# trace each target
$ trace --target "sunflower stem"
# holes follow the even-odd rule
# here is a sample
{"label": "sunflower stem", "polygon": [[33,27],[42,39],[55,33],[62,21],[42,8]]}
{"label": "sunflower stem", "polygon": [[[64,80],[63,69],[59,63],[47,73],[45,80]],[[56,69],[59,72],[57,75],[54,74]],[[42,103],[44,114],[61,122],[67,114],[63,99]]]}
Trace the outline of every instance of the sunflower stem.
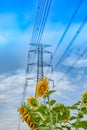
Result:
{"label": "sunflower stem", "polygon": [[41,113],[40,112],[36,112],[36,113],[41,119],[43,122],[45,120]]}
{"label": "sunflower stem", "polygon": [[47,96],[48,102],[49,111],[50,117],[50,125],[52,130],[54,129],[53,126],[52,116],[50,103],[50,96],[49,95]]}

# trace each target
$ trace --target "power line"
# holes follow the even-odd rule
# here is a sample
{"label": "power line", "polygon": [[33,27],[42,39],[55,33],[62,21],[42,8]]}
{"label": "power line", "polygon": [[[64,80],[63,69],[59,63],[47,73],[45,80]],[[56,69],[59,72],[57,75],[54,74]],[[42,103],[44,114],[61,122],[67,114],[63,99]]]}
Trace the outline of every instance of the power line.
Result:
{"label": "power line", "polygon": [[41,0],[38,0],[37,3],[37,7],[35,16],[33,29],[31,39],[31,43],[34,42],[35,33],[36,29],[35,31],[37,24],[38,18],[37,18],[40,11],[39,5],[40,7],[41,3]]}
{"label": "power line", "polygon": [[81,24],[78,30],[77,31],[69,44],[63,54],[60,58],[56,65],[55,66],[54,71],[58,66],[59,64],[65,56],[65,55],[72,45],[79,34],[85,25],[87,21],[87,15]]}
{"label": "power line", "polygon": [[38,3],[36,15],[34,23],[34,26],[32,34],[31,43],[39,43],[41,39],[43,32],[46,22],[48,14],[51,4],[51,1],[53,0],[39,0]]}
{"label": "power line", "polygon": [[44,20],[43,18],[42,25],[41,23],[42,28],[40,28],[40,30],[37,41],[38,43],[39,41],[40,43],[43,32],[47,19],[49,11],[52,1],[53,0],[48,0],[47,4],[46,2],[46,7],[47,7],[43,16]]}
{"label": "power line", "polygon": [[67,74],[70,72],[73,67],[74,66],[75,66],[78,61],[82,58],[87,51],[87,47],[83,52],[84,53],[80,53],[82,54],[77,58],[76,59],[73,63],[67,70],[63,76],[58,80],[58,83],[60,83],[66,75]]}
{"label": "power line", "polygon": [[34,26],[32,34],[31,43],[36,42],[37,35],[39,30],[39,27],[41,23],[42,17],[43,12],[44,14],[45,1],[46,0],[42,1],[44,0],[38,0],[38,3],[37,10],[34,22]]}
{"label": "power line", "polygon": [[78,3],[76,8],[73,14],[74,15],[72,15],[70,20],[63,33],[60,39],[54,52],[53,56],[53,58],[57,50],[61,44],[70,26],[73,20],[76,15],[76,13],[77,13],[79,9],[82,4],[82,2],[85,0],[79,0],[79,3]]}
{"label": "power line", "polygon": [[42,8],[40,4],[40,15],[41,17],[38,16],[39,19],[37,23],[36,32],[36,37],[34,41],[34,42],[39,43],[37,41],[39,33],[40,33],[40,29],[42,28],[42,22],[44,18],[43,16],[45,13],[45,11],[47,7],[46,5],[47,1],[45,0],[44,1],[42,0]]}

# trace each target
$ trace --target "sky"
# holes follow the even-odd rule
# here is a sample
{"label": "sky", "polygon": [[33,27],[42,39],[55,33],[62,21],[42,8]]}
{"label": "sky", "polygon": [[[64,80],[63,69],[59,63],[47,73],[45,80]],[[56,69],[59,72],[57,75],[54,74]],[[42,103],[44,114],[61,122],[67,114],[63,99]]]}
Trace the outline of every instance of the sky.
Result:
{"label": "sky", "polygon": [[[37,0],[4,0],[0,2],[0,130],[18,130],[19,122],[19,116],[17,112],[17,108],[21,103],[23,94],[23,90],[25,83],[26,72],[27,58],[27,54],[31,40],[35,17],[37,5]],[[69,49],[65,54],[59,65],[55,68],[56,65],[65,51],[68,46],[71,42],[78,29],[87,15],[87,0],[81,0],[83,1],[74,18],[60,46],[54,55],[54,52],[59,42],[62,35],[70,20],[78,4],[79,0],[52,0],[52,2],[46,23],[43,33],[42,37],[41,42],[52,45],[50,48],[46,48],[53,53],[53,59],[51,63],[55,71],[51,74],[50,70],[44,67],[44,74],[49,77],[51,77],[54,81],[56,92],[53,96],[58,102],[62,102],[66,105],[71,105],[77,101],[81,98],[81,94],[87,90],[87,50],[87,18],[86,23],[74,41],[72,45]],[[35,85],[35,81],[30,81],[27,88],[26,97],[34,95]],[[20,127],[21,130],[28,130],[27,124],[21,124]],[[50,64],[50,57],[44,54],[44,61],[49,62]],[[30,78],[31,77],[36,74],[34,72],[29,74]],[[51,82],[49,86],[52,86]]]}

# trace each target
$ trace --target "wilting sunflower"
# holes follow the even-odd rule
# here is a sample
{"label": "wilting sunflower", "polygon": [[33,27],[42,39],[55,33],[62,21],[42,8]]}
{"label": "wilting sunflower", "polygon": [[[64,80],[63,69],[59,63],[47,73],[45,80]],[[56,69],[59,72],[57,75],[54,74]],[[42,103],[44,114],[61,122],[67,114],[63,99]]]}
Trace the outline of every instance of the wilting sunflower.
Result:
{"label": "wilting sunflower", "polygon": [[43,81],[39,81],[36,87],[36,95],[37,97],[46,96],[46,95],[48,91],[48,82],[46,78],[45,77],[41,80]]}
{"label": "wilting sunflower", "polygon": [[30,130],[34,130],[35,128],[35,123],[34,125],[33,121],[30,121],[28,125],[30,126]]}
{"label": "wilting sunflower", "polygon": [[83,94],[82,95],[82,105],[87,107],[87,91]]}
{"label": "wilting sunflower", "polygon": [[26,106],[25,105],[21,105],[18,109],[19,114],[23,115],[22,116],[23,121],[24,121],[28,124],[31,129],[32,130],[36,129],[35,128],[35,125],[31,119],[29,112]]}
{"label": "wilting sunflower", "polygon": [[27,112],[27,114],[23,116],[24,122],[25,120],[27,124],[30,120],[30,116]]}
{"label": "wilting sunflower", "polygon": [[23,116],[27,114],[27,110],[25,106],[23,105],[21,105],[18,109],[19,114],[21,114]]}
{"label": "wilting sunflower", "polygon": [[33,97],[29,97],[28,99],[27,97],[27,104],[33,109],[37,108],[39,103],[37,99]]}
{"label": "wilting sunflower", "polygon": [[23,121],[22,119],[23,123],[25,121],[27,124],[30,120],[30,116],[28,111],[26,107],[27,106],[21,105],[18,109],[19,114],[23,115],[22,116]]}

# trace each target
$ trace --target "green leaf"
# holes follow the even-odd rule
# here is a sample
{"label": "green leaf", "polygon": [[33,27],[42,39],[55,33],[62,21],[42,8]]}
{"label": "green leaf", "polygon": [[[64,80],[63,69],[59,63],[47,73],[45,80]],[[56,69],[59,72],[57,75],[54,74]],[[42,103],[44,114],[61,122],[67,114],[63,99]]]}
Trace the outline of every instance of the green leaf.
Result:
{"label": "green leaf", "polygon": [[77,106],[80,105],[81,101],[78,101],[78,102],[73,105]]}
{"label": "green leaf", "polygon": [[51,106],[55,104],[56,102],[56,100],[51,100],[49,104]]}
{"label": "green leaf", "polygon": [[74,105],[69,108],[72,110],[77,110],[78,109],[77,105]]}
{"label": "green leaf", "polygon": [[67,130],[71,130],[71,127],[67,126],[66,125]]}
{"label": "green leaf", "polygon": [[80,112],[79,114],[78,112],[78,117],[81,118],[85,117],[84,116],[82,112]]}
{"label": "green leaf", "polygon": [[49,104],[48,100],[46,103],[47,104]]}
{"label": "green leaf", "polygon": [[38,127],[38,130],[50,130],[50,128],[48,127]]}
{"label": "green leaf", "polygon": [[69,109],[74,110],[78,109],[79,104],[80,106],[81,101],[78,101],[78,102],[71,106],[68,106]]}
{"label": "green leaf", "polygon": [[71,130],[71,127],[67,126],[64,126],[64,128],[68,129],[66,130]]}
{"label": "green leaf", "polygon": [[56,91],[57,90],[49,90],[47,94],[50,95]]}
{"label": "green leaf", "polygon": [[42,105],[40,106],[39,107],[36,111],[36,112],[40,112],[44,114],[46,112],[47,108],[46,106]]}
{"label": "green leaf", "polygon": [[60,127],[56,127],[55,130],[64,130]]}
{"label": "green leaf", "polygon": [[42,123],[45,125],[49,123],[50,123],[50,117],[48,116],[46,117],[44,118],[46,118],[44,122]]}
{"label": "green leaf", "polygon": [[86,107],[82,107],[81,110],[83,113],[83,114],[87,114],[87,108]]}
{"label": "green leaf", "polygon": [[75,128],[82,128],[87,129],[87,121],[79,121],[74,123],[71,125]]}
{"label": "green leaf", "polygon": [[79,124],[81,127],[82,128],[83,128],[87,129],[87,121],[80,121]]}
{"label": "green leaf", "polygon": [[78,118],[76,116],[72,116],[71,115],[70,120],[74,120]]}

